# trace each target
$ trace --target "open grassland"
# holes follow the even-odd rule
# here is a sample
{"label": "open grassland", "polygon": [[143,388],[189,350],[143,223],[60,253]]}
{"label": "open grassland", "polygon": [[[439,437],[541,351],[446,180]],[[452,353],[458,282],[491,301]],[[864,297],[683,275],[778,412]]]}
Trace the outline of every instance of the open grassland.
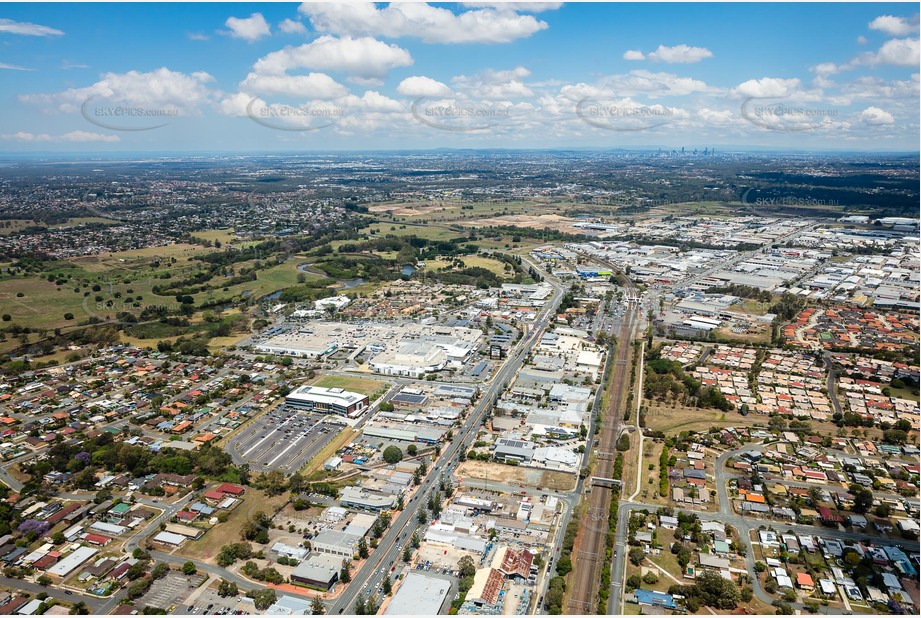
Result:
{"label": "open grassland", "polygon": [[356,392],[369,396],[374,393],[390,386],[387,382],[360,377],[353,377],[328,374],[317,378],[312,384],[316,386],[331,388],[341,388],[345,390]]}
{"label": "open grassland", "polygon": [[177,553],[184,556],[213,563],[220,549],[224,545],[242,541],[240,531],[244,523],[252,519],[257,510],[271,515],[288,501],[288,497],[286,493],[276,496],[269,497],[261,490],[249,487],[243,497],[241,502],[230,512],[226,522],[217,524],[205,533],[199,540],[187,541]]}
{"label": "open grassland", "polygon": [[668,436],[683,431],[706,431],[711,427],[730,427],[745,421],[745,417],[734,411],[724,412],[714,409],[708,409],[684,406],[676,404],[663,404],[658,402],[646,401],[646,426],[650,429],[663,431]]}

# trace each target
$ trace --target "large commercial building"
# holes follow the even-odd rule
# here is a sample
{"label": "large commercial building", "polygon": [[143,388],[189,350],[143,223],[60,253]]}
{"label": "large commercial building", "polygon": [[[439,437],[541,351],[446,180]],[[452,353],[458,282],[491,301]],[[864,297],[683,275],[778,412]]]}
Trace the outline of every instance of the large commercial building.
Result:
{"label": "large commercial building", "polygon": [[334,414],[353,418],[361,414],[369,405],[369,398],[365,395],[344,390],[339,388],[328,388],[316,386],[306,385],[293,390],[286,398],[286,404],[290,406],[308,411]]}
{"label": "large commercial building", "polygon": [[378,511],[395,508],[397,500],[396,496],[370,491],[359,487],[351,486],[343,488],[340,499],[340,503],[342,506],[374,511]]}
{"label": "large commercial building", "polygon": [[388,605],[384,615],[438,615],[442,606],[447,598],[451,588],[449,581],[432,577],[415,571],[408,574]]}
{"label": "large commercial building", "polygon": [[330,555],[335,557],[351,559],[357,551],[358,543],[360,537],[340,531],[324,530],[314,537],[311,541],[312,550],[317,553]]}
{"label": "large commercial building", "polygon": [[328,554],[313,553],[305,561],[300,563],[290,576],[292,582],[323,590],[329,590],[337,580],[342,566],[342,557]]}

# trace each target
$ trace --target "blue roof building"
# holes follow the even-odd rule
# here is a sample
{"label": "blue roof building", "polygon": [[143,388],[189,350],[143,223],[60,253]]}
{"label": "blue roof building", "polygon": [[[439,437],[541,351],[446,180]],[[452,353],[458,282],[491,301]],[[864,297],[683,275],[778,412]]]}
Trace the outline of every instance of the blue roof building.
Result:
{"label": "blue roof building", "polygon": [[634,598],[635,602],[641,605],[652,605],[659,606],[670,609],[675,609],[676,605],[672,595],[666,593],[641,589],[637,589],[634,593]]}

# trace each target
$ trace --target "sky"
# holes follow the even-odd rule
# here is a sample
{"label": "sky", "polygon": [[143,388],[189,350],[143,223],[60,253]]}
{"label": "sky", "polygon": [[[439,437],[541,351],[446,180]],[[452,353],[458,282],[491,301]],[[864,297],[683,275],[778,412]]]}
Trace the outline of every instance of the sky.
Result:
{"label": "sky", "polygon": [[212,151],[251,152],[459,148],[695,148],[902,151],[919,151],[919,19],[917,3],[714,4],[606,3],[471,3],[374,3],[0,4],[0,152]]}

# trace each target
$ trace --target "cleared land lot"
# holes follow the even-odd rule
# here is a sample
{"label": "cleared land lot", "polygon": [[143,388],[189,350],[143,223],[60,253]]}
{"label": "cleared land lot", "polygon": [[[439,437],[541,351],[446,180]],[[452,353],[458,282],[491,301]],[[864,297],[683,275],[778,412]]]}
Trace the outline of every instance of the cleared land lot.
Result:
{"label": "cleared land lot", "polygon": [[335,375],[324,375],[314,381],[313,385],[329,388],[340,388],[370,396],[374,393],[390,386],[387,382],[359,377],[354,377]]}
{"label": "cleared land lot", "polygon": [[674,404],[665,404],[658,402],[647,401],[646,424],[649,429],[664,431],[667,436],[682,431],[706,431],[712,427],[731,427],[739,424],[746,419],[736,411],[723,412],[719,410],[691,407]]}
{"label": "cleared land lot", "polygon": [[491,480],[498,483],[513,485],[521,485],[558,491],[571,491],[575,485],[576,478],[575,474],[524,467],[477,461],[467,461],[460,464],[457,471],[457,476],[461,478]]}

